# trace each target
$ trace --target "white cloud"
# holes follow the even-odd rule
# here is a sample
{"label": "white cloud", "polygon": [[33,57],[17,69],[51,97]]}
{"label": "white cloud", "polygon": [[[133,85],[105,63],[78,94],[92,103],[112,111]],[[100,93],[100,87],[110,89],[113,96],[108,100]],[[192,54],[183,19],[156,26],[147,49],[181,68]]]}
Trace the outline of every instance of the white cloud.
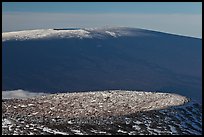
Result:
{"label": "white cloud", "polygon": [[90,14],[86,13],[82,14],[76,13],[29,13],[15,12],[11,13],[7,12],[3,14],[2,19],[2,25],[3,31],[10,31],[30,29],[56,28],[71,27],[93,27],[116,26],[125,26],[130,27],[143,28],[178,34],[196,37],[202,38],[202,14],[139,14],[117,13],[109,13],[111,14],[105,13],[104,14],[98,13],[94,13]]}
{"label": "white cloud", "polygon": [[49,93],[41,93],[31,92],[19,89],[18,90],[6,91],[2,91],[2,99],[18,98],[24,99],[27,98],[36,96],[40,96],[48,94]]}

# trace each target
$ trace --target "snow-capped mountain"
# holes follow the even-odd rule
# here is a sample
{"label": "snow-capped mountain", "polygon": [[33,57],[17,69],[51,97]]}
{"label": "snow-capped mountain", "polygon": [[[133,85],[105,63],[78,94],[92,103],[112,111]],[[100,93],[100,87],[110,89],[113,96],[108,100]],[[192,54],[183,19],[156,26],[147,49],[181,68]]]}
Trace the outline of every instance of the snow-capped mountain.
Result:
{"label": "snow-capped mountain", "polygon": [[201,81],[202,77],[202,73],[201,69],[202,61],[201,57],[202,53],[202,39],[181,36],[141,29],[121,27],[115,28],[100,28],[52,29],[30,30],[2,33],[2,67],[3,71],[2,84],[2,90],[11,90],[22,89],[37,92],[52,92],[83,91],[96,90],[119,89],[133,90],[158,91],[172,92],[187,96],[195,99],[201,101],[202,86]]}
{"label": "snow-capped mountain", "polygon": [[[115,135],[119,134],[138,135],[165,135],[169,134],[186,135],[202,135],[202,105],[198,103],[202,101],[202,39],[188,37],[141,29],[121,27],[117,28],[78,28],[29,30],[2,33],[2,88],[3,92],[2,107],[2,134],[31,134],[60,134],[65,135],[74,134],[78,135],[93,134],[111,134]],[[137,92],[133,90],[171,92],[177,94],[146,92]],[[83,91],[104,91],[100,92],[67,93],[59,94],[59,92],[80,92]],[[113,89],[130,90],[128,91],[110,91]],[[165,108],[168,106],[181,105],[185,105],[175,107]],[[189,102],[185,104],[187,97]],[[15,99],[7,99],[13,97]]]}
{"label": "snow-capped mountain", "polygon": [[144,33],[139,29],[137,29],[137,33],[133,33],[127,28],[106,28],[100,29],[88,28],[82,29],[78,28],[76,29],[71,28],[67,29],[46,29],[30,30],[11,32],[7,32],[2,34],[2,41],[17,40],[15,41],[21,40],[21,41],[25,40],[44,39],[53,39],[72,38],[105,38],[111,36],[111,37],[130,36],[134,36],[149,35],[148,33]]}

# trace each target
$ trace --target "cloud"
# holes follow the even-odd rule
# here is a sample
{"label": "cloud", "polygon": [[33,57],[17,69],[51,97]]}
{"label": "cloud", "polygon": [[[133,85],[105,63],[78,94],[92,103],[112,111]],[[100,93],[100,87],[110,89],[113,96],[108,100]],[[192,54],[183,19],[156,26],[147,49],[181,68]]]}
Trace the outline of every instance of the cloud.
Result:
{"label": "cloud", "polygon": [[25,12],[27,13],[21,12],[4,12],[2,18],[2,24],[3,32],[8,31],[22,30],[29,29],[55,28],[72,27],[79,27],[83,28],[85,27],[89,27],[120,26],[142,28],[161,31],[166,32],[183,35],[197,37],[202,38],[202,14],[146,14],[112,13],[72,13],[48,13],[42,12],[44,13]]}
{"label": "cloud", "polygon": [[19,89],[18,90],[6,91],[2,91],[2,99],[6,99],[17,98],[25,99],[26,98],[37,96],[47,95],[49,93],[38,93],[26,91]]}

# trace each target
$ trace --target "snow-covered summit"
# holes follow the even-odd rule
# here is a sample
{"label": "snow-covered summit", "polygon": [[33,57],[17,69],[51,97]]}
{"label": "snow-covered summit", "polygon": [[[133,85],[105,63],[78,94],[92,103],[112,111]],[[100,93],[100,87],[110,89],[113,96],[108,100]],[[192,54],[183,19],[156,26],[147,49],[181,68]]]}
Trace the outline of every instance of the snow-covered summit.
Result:
{"label": "snow-covered summit", "polygon": [[40,39],[59,38],[101,38],[111,37],[128,36],[133,36],[144,35],[145,33],[139,29],[134,29],[122,27],[117,27],[113,28],[87,28],[81,29],[79,28],[75,29],[69,28],[71,29],[45,29],[27,30],[11,32],[3,32],[2,35],[2,41],[15,40],[25,40]]}
{"label": "snow-covered summit", "polygon": [[86,37],[90,37],[89,32],[81,29],[77,30],[64,30],[48,29],[39,29],[35,30],[27,30],[23,31],[9,32],[2,33],[2,41],[13,40],[20,40],[37,39],[44,39],[56,37],[62,38],[73,37],[80,37],[78,38]]}

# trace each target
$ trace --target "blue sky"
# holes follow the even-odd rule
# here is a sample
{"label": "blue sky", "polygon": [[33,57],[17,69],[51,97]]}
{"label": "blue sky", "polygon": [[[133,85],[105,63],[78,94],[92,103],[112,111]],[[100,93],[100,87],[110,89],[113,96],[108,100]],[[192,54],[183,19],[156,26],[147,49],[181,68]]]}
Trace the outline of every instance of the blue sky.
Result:
{"label": "blue sky", "polygon": [[143,28],[184,35],[196,37],[201,37],[202,33],[202,2],[135,2],[3,2],[2,7],[2,17],[3,21],[2,24],[3,32],[8,31],[12,31],[29,29],[51,28],[56,27],[60,28],[67,27],[88,27],[121,26],[134,27],[139,28]]}
{"label": "blue sky", "polygon": [[147,2],[3,2],[3,11],[8,12],[17,12],[15,11],[22,12],[58,12],[65,13],[63,12],[76,13],[85,13],[83,12],[90,13],[94,12],[101,13],[196,13],[194,14],[203,12],[202,11],[202,4],[196,2]]}

